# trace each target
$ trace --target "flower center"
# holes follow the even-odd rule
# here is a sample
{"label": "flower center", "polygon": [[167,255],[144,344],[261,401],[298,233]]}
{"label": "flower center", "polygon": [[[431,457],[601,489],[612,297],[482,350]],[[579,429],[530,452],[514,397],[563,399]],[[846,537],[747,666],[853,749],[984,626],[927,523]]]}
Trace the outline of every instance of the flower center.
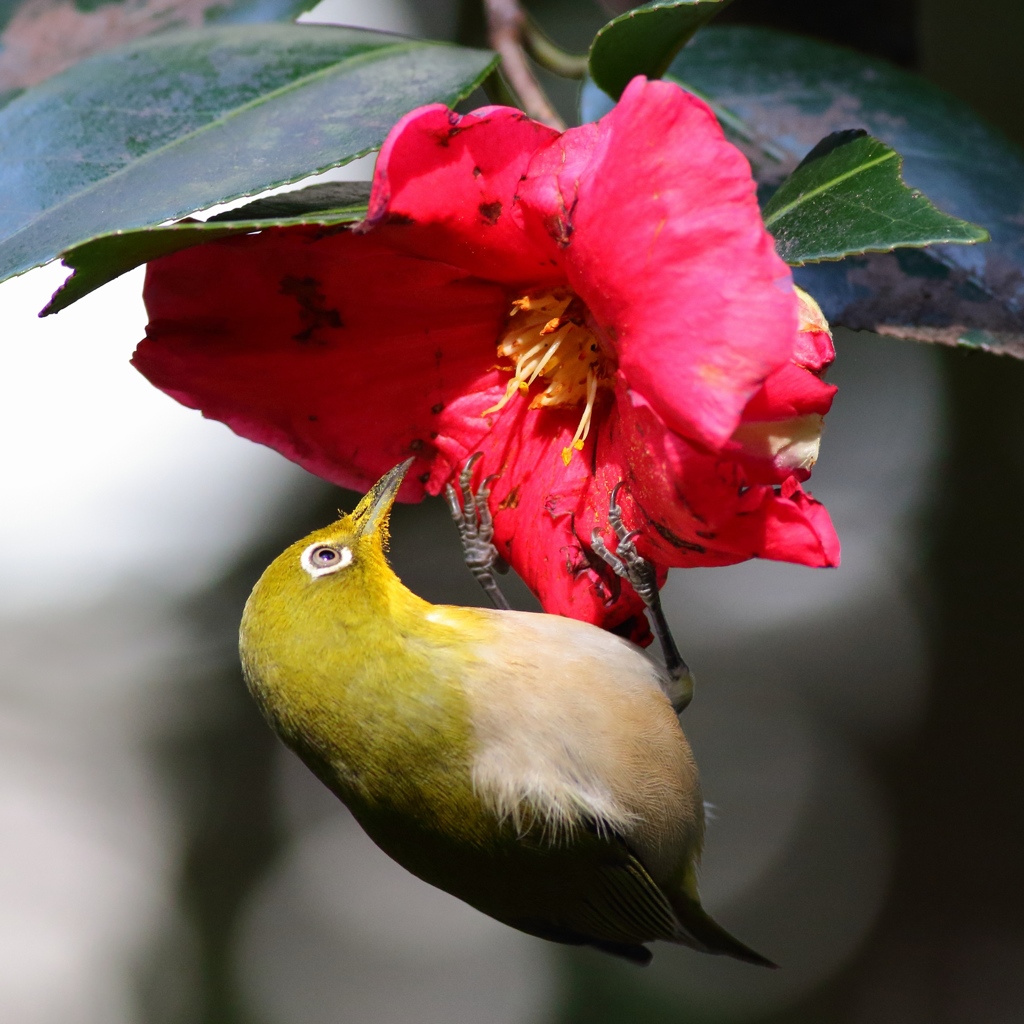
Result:
{"label": "flower center", "polygon": [[529,408],[585,405],[575,435],[561,455],[567,467],[574,451],[582,450],[589,432],[598,390],[611,387],[615,365],[613,359],[587,324],[586,307],[568,287],[530,292],[514,300],[505,330],[497,346],[498,358],[512,360],[511,373],[504,396],[481,415],[498,412],[518,393],[526,395],[539,379],[547,385],[532,398]]}

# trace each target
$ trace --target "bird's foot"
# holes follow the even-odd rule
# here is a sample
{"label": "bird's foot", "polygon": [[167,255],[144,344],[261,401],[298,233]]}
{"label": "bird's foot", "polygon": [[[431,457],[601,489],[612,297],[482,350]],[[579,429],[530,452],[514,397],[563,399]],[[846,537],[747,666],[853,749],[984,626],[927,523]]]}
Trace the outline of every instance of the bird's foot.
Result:
{"label": "bird's foot", "polygon": [[616,536],[617,541],[615,553],[611,552],[596,529],[592,532],[591,543],[594,550],[612,569],[619,576],[629,581],[646,606],[651,609],[659,601],[656,569],[652,563],[638,554],[634,541],[640,534],[639,530],[628,531],[622,519],[622,510],[617,501],[617,494],[624,484],[620,482],[613,488],[609,508],[609,522]]}
{"label": "bird's foot", "polygon": [[661,645],[669,678],[664,688],[677,715],[691,702],[694,686],[694,678],[678,649],[665,618],[660,599],[656,569],[653,563],[639,555],[634,544],[641,531],[627,529],[622,518],[622,510],[617,501],[618,492],[624,486],[621,481],[612,490],[609,508],[609,522],[616,536],[616,552],[611,552],[596,529],[592,532],[591,543],[594,550],[612,569],[615,573],[629,582],[649,610],[653,629]]}
{"label": "bird's foot", "polygon": [[446,500],[458,530],[467,566],[486,592],[497,609],[511,608],[494,578],[494,572],[503,573],[508,572],[508,565],[493,543],[493,521],[489,506],[490,486],[495,476],[486,477],[475,492],[472,487],[472,472],[483,453],[477,452],[469,458],[459,476],[459,490],[448,483],[445,488]]}

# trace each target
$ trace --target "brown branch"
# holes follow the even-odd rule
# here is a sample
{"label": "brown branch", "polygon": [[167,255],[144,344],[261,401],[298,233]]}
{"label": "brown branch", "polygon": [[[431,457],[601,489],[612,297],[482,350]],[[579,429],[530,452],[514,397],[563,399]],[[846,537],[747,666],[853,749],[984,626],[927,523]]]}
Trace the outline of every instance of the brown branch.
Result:
{"label": "brown branch", "polygon": [[551,104],[529,66],[523,44],[523,38],[526,17],[517,0],[483,0],[487,15],[489,42],[502,58],[502,71],[510,86],[518,96],[526,113],[535,119],[561,131],[565,130],[566,126]]}

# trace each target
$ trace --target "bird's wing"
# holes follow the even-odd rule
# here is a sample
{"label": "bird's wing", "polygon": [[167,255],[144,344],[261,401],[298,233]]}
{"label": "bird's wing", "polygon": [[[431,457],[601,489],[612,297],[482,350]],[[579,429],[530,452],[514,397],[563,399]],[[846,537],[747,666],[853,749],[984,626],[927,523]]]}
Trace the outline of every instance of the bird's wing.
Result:
{"label": "bird's wing", "polygon": [[590,892],[582,907],[581,922],[592,936],[628,942],[645,943],[653,940],[682,941],[686,934],[667,898],[637,858],[631,855],[621,863],[603,865],[593,876]]}
{"label": "bird's wing", "polygon": [[526,930],[557,941],[594,945],[627,955],[640,952],[637,947],[655,940],[671,941],[702,948],[682,923],[671,902],[640,861],[619,837],[599,837],[590,832],[577,835],[574,841],[544,861],[537,874],[524,875],[521,880],[523,891],[516,894],[514,905],[526,911],[526,916],[508,922]]}
{"label": "bird's wing", "polygon": [[571,871],[560,872],[559,900],[549,899],[549,905],[559,908],[556,918],[524,929],[559,941],[590,945],[642,963],[650,959],[643,945],[654,940],[670,941],[707,953],[726,955],[758,965],[772,967],[776,965],[732,936],[705,912],[696,897],[680,891],[670,895],[658,884],[620,837],[601,844],[596,860],[594,846],[590,844],[590,855],[577,844]]}

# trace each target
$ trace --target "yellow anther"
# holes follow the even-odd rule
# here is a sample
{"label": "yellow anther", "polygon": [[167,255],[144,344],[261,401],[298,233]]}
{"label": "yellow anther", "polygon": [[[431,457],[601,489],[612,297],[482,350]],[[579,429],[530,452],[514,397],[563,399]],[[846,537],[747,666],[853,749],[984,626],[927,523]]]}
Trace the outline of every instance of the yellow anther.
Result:
{"label": "yellow anther", "polygon": [[585,404],[574,438],[561,454],[564,463],[568,466],[573,452],[582,450],[589,431],[599,388],[610,387],[614,366],[613,360],[592,329],[586,325],[586,311],[568,288],[524,295],[513,301],[506,330],[498,343],[498,358],[513,362],[512,376],[501,399],[484,412],[485,416],[500,411],[517,392],[526,395],[537,380],[542,378],[547,384],[531,401],[530,408],[537,408]]}
{"label": "yellow anther", "polygon": [[563,462],[567,467],[570,463],[571,459],[574,450],[579,451],[583,449],[585,443],[581,440],[574,441],[570,446],[563,448],[561,455]]}

